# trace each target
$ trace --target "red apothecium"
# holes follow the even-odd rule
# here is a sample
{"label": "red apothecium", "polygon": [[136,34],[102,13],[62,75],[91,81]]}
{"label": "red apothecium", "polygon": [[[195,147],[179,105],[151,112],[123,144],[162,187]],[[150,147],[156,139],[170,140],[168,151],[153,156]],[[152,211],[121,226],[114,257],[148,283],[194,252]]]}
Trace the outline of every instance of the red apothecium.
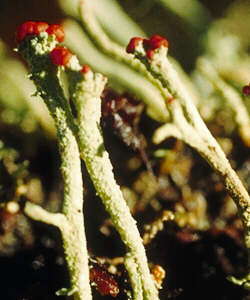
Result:
{"label": "red apothecium", "polygon": [[55,35],[58,42],[60,43],[64,41],[65,35],[64,30],[62,26],[57,24],[52,24],[54,25],[50,25],[47,29],[46,32],[51,35],[53,34]]}
{"label": "red apothecium", "polygon": [[50,56],[50,57],[53,63],[59,66],[67,66],[68,63],[73,55],[71,51],[65,47],[56,47],[51,51]]}
{"label": "red apothecium", "polygon": [[245,86],[242,88],[242,90],[243,94],[248,95],[250,95],[250,84]]}
{"label": "red apothecium", "polygon": [[92,70],[90,66],[86,64],[86,65],[83,66],[81,72],[84,76],[86,74],[90,71],[92,71]]}
{"label": "red apothecium", "polygon": [[135,49],[143,39],[139,37],[135,37],[131,39],[126,49],[126,52],[129,53],[134,53]]}

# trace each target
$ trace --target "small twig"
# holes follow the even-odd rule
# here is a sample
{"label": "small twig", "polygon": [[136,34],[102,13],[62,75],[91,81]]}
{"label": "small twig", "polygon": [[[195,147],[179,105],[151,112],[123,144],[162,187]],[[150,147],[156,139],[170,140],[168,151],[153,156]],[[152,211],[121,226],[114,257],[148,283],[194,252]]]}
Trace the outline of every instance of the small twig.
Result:
{"label": "small twig", "polygon": [[170,123],[167,123],[156,129],[152,138],[153,143],[158,144],[159,144],[169,137],[174,137],[178,139],[181,139],[182,137],[181,133],[175,125]]}
{"label": "small twig", "polygon": [[24,209],[25,214],[31,218],[32,219],[36,221],[44,222],[44,223],[58,227],[60,229],[61,229],[66,221],[66,219],[64,215],[60,213],[53,213],[49,212],[41,207],[41,206],[35,204],[31,202],[26,202]]}
{"label": "small twig", "polygon": [[146,245],[150,243],[155,237],[158,233],[158,232],[163,230],[164,226],[164,222],[171,221],[172,221],[176,218],[175,217],[174,213],[168,210],[164,210],[161,216],[152,223],[149,225],[145,225],[145,232],[143,236],[143,241],[144,245]]}

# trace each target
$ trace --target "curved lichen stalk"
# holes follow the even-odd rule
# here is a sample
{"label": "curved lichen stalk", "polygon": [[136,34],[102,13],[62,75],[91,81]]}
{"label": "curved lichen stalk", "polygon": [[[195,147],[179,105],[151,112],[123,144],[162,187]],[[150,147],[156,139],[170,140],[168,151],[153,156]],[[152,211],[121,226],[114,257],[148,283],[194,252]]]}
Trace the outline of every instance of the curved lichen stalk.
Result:
{"label": "curved lichen stalk", "polygon": [[[192,99],[182,83],[172,65],[167,58],[168,45],[168,41],[159,36],[154,36],[149,40],[138,38],[133,38],[127,48],[128,53],[133,53],[138,60],[145,65],[148,71],[154,79],[152,79],[165,96],[168,107],[171,117],[171,121],[158,129],[153,136],[153,141],[158,144],[167,138],[171,136],[182,140],[200,153],[208,162],[211,166],[222,178],[226,189],[235,202],[238,208],[239,214],[243,224],[245,237],[245,243],[248,250],[250,264],[250,198],[245,188],[236,173],[232,168],[223,151],[206,126],[193,103]],[[248,288],[250,287],[249,280],[250,274],[249,272],[242,282]]]}

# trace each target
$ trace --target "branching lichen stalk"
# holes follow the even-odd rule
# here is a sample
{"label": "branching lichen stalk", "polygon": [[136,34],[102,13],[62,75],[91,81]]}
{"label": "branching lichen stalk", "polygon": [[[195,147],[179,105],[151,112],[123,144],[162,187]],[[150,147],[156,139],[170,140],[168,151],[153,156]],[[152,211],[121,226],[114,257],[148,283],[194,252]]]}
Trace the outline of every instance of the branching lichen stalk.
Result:
{"label": "branching lichen stalk", "polygon": [[148,71],[152,74],[163,94],[167,89],[166,98],[171,94],[173,99],[167,104],[172,118],[171,123],[163,125],[155,134],[154,141],[158,143],[166,138],[172,136],[181,139],[186,143],[198,151],[208,162],[211,166],[222,178],[226,189],[235,202],[238,208],[239,214],[243,224],[245,236],[245,242],[250,258],[250,198],[245,188],[236,173],[232,168],[223,151],[206,126],[193,103],[189,93],[185,89],[185,87],[182,83],[172,65],[167,58],[167,48],[163,46],[155,50],[152,57],[148,59],[142,44],[135,48],[135,56],[147,67]]}
{"label": "branching lichen stalk", "polygon": [[[21,45],[19,49],[27,60],[29,64],[31,73],[30,76],[37,88],[37,92],[41,95],[49,111],[55,122],[61,159],[61,170],[64,182],[64,193],[63,210],[62,215],[54,214],[55,220],[55,224],[61,230],[66,258],[68,264],[71,282],[71,290],[64,292],[67,294],[74,294],[75,300],[92,300],[91,290],[89,282],[88,256],[86,242],[82,208],[83,206],[83,188],[80,157],[78,147],[74,133],[75,129],[67,101],[64,96],[59,79],[59,69],[51,63],[48,53],[55,47],[55,40],[53,36],[43,34],[24,41]],[[53,225],[53,214],[45,213],[40,209],[36,209],[31,205],[26,205],[26,212],[29,216],[37,220],[42,220]],[[58,216],[64,216],[60,218],[57,225]],[[40,216],[36,215],[40,212]]]}

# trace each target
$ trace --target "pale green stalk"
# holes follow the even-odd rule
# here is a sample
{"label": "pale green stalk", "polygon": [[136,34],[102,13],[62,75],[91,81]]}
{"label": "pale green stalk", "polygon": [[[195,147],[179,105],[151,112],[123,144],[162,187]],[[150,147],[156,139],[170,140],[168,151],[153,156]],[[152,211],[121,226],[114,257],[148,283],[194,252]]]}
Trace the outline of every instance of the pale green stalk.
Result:
{"label": "pale green stalk", "polygon": [[[69,73],[71,85],[71,92],[77,113],[78,129],[78,142],[81,156],[85,162],[88,171],[96,189],[110,215],[113,222],[120,235],[122,240],[127,247],[129,254],[136,264],[138,273],[141,283],[145,300],[155,300],[159,299],[157,290],[155,286],[149,271],[145,250],[135,221],[132,216],[120,189],[114,178],[113,169],[109,156],[105,148],[100,126],[101,110],[101,100],[100,96],[103,90],[106,80],[101,74],[95,74],[90,70],[82,79],[80,74]],[[138,292],[134,291],[135,300],[139,300]],[[134,282],[131,286],[135,287]]]}
{"label": "pale green stalk", "polygon": [[200,72],[204,76],[212,83],[214,87],[221,95],[233,112],[234,113],[235,121],[238,127],[239,134],[246,146],[250,147],[250,118],[246,106],[245,106],[242,98],[238,92],[231,86],[223,80],[212,63],[205,57],[200,57],[197,62],[197,67]]}
{"label": "pale green stalk", "polygon": [[199,1],[195,0],[177,0],[179,1],[173,0],[152,0],[152,2],[160,3],[159,4],[166,9],[171,11],[182,19],[184,20],[192,26],[197,30],[200,31],[202,27],[208,23],[210,17],[209,16],[208,12],[205,7]]}
{"label": "pale green stalk", "polygon": [[[144,36],[145,34],[135,21],[134,21],[127,15],[119,4],[117,0],[92,0],[88,2],[92,11],[94,12],[96,18],[97,18],[101,25],[110,37],[120,44],[124,46],[126,45],[128,40],[133,36]],[[79,11],[79,0],[58,0],[59,5],[65,14],[76,19],[80,20]]]}
{"label": "pale green stalk", "polygon": [[133,298],[137,300],[143,300],[143,293],[142,284],[138,271],[138,266],[134,259],[134,257],[129,253],[127,253],[124,259],[124,264],[127,271],[129,275],[133,291]]}

